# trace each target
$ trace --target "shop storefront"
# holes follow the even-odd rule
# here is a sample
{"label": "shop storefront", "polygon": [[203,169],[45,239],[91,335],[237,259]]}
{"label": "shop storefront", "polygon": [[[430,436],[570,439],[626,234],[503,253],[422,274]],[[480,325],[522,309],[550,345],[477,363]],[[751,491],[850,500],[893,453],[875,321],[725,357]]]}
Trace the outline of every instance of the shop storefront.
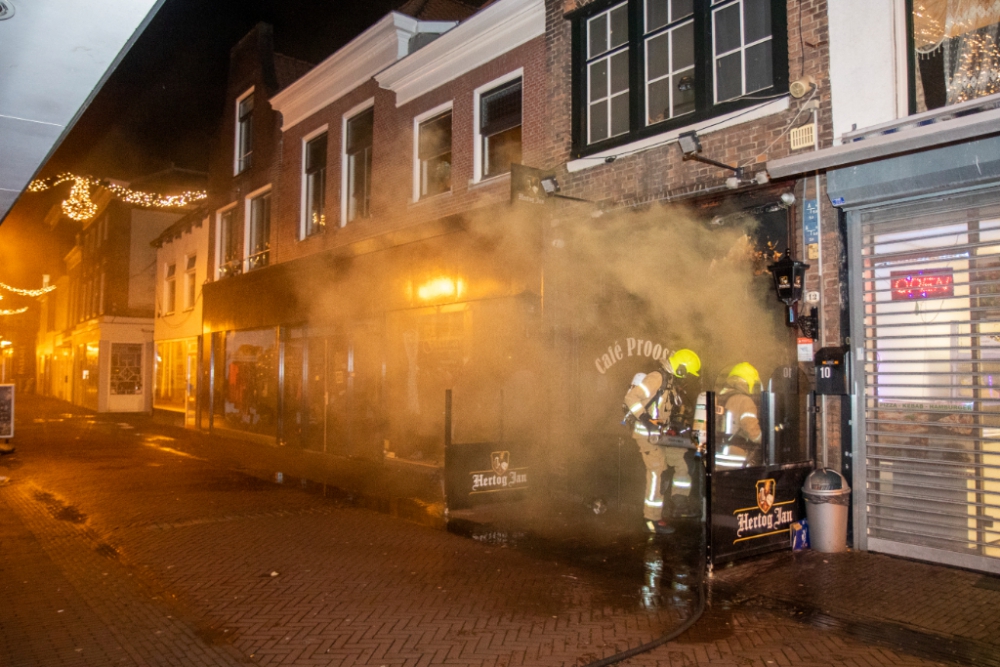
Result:
{"label": "shop storefront", "polygon": [[1000,391],[995,384],[1000,366],[1000,139],[992,137],[884,159],[829,173],[829,197],[843,209],[849,236],[852,336],[855,352],[855,541],[861,548],[1000,573]]}
{"label": "shop storefront", "polygon": [[193,425],[195,419],[198,346],[198,338],[189,338],[179,340],[159,341],[155,342],[155,363],[153,397],[153,405],[155,409],[170,411],[185,414],[185,425]]}
{"label": "shop storefront", "polygon": [[274,442],[338,456],[392,462],[435,469],[444,466],[444,391],[454,392],[454,438],[468,443],[525,436],[533,404],[523,376],[531,363],[526,340],[538,332],[540,274],[530,255],[512,256],[496,245],[494,236],[470,231],[452,221],[434,224],[426,238],[357,255],[355,248],[275,265],[205,286],[205,326],[211,343],[202,365],[212,391],[202,393],[213,430],[225,429]]}

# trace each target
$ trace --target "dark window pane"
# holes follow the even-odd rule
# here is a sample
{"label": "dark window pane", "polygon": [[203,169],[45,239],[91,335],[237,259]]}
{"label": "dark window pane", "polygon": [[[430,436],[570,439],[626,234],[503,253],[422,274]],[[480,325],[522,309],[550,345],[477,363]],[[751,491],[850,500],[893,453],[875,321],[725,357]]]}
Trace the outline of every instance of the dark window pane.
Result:
{"label": "dark window pane", "polygon": [[669,0],[646,0],[646,31],[650,32],[658,28],[666,25],[669,21]]}
{"label": "dark window pane", "polygon": [[308,173],[325,168],[327,155],[327,134],[325,133],[320,136],[313,139],[308,142],[306,148],[306,153],[305,168]]}
{"label": "dark window pane", "polygon": [[740,15],[740,3],[736,3],[714,12],[715,54],[725,53],[741,46]]}
{"label": "dark window pane", "polygon": [[746,49],[746,92],[750,93],[770,87],[773,83],[771,46],[773,40],[768,40]]}
{"label": "dark window pane", "polygon": [[670,72],[669,51],[669,33],[665,32],[647,41],[646,68],[647,66],[647,80],[655,80],[669,73]]}
{"label": "dark window pane", "polygon": [[771,35],[771,0],[745,0],[744,11],[744,43],[750,44]]}
{"label": "dark window pane", "polygon": [[448,111],[436,117],[424,122],[420,125],[419,148],[419,158],[426,159],[451,152],[452,112]]}
{"label": "dark window pane", "polygon": [[675,71],[694,65],[694,22],[689,22],[672,31],[673,46],[672,51],[673,58],[672,63],[672,69]]}
{"label": "dark window pane", "polygon": [[484,139],[484,176],[493,176],[510,171],[510,163],[521,163],[521,127],[518,126]]}
{"label": "dark window pane", "polygon": [[737,52],[717,60],[716,69],[716,78],[717,98],[718,102],[736,98],[742,96],[741,57],[741,52]]}
{"label": "dark window pane", "polygon": [[694,68],[674,74],[674,91],[673,110],[674,116],[677,116],[693,112],[695,109]]}
{"label": "dark window pane", "polygon": [[363,150],[372,146],[373,125],[374,117],[374,110],[372,108],[362,112],[348,120],[347,127],[347,133],[346,152],[350,154]]}
{"label": "dark window pane", "polygon": [[628,132],[629,128],[629,95],[623,94],[611,99],[611,131],[614,136]]}
{"label": "dark window pane", "polygon": [[608,50],[607,37],[607,27],[608,15],[604,13],[588,21],[589,43],[588,57],[592,58]]}
{"label": "dark window pane", "polygon": [[608,63],[606,59],[594,63],[590,65],[590,101],[594,102],[608,96],[607,85],[607,71]]}
{"label": "dark window pane", "polygon": [[628,90],[629,86],[629,60],[627,51],[623,51],[611,57],[611,94],[619,93]]}
{"label": "dark window pane", "polygon": [[451,187],[451,153],[449,152],[423,161],[421,165],[422,174],[422,181],[421,196],[431,196],[449,191]]}
{"label": "dark window pane", "polygon": [[590,142],[593,143],[608,138],[608,120],[607,116],[608,110],[608,104],[606,100],[590,105],[590,134]]}
{"label": "dark window pane", "polygon": [[671,20],[676,21],[686,17],[693,13],[693,0],[672,0],[672,5]]}
{"label": "dark window pane", "polygon": [[371,155],[371,148],[348,155],[348,189],[347,218],[348,222],[361,218],[369,217],[370,197]]}
{"label": "dark window pane", "polygon": [[502,132],[521,125],[522,107],[522,89],[521,80],[518,79],[488,92],[481,97],[481,134],[490,135]]}
{"label": "dark window pane", "polygon": [[610,47],[613,48],[623,45],[628,41],[628,7],[626,3],[611,11],[611,40]]}
{"label": "dark window pane", "polygon": [[651,124],[662,121],[670,117],[669,104],[670,79],[666,78],[650,84],[647,90],[647,123]]}

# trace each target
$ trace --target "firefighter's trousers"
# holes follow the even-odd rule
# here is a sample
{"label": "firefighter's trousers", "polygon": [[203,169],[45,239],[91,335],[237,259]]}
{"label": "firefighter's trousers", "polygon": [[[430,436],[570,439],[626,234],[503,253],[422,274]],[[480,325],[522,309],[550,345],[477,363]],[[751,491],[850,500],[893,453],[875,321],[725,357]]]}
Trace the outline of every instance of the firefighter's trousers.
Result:
{"label": "firefighter's trousers", "polygon": [[[646,470],[646,485],[643,506],[645,519],[657,521],[664,517],[664,491],[665,485],[672,487],[670,491],[671,495],[687,498],[691,489],[691,480],[684,457],[685,449],[661,446],[650,442],[646,433],[634,432],[633,436],[639,448]],[[671,498],[665,499],[669,507]],[[670,513],[666,512],[666,518],[670,519]]]}

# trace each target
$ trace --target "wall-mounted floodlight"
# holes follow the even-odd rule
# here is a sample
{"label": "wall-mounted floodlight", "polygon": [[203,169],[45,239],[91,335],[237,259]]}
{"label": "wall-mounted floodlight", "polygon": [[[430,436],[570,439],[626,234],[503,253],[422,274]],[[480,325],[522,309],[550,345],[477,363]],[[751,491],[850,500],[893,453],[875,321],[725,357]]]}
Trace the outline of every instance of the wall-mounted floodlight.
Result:
{"label": "wall-mounted floodlight", "polygon": [[682,151],[684,161],[692,160],[711,165],[734,172],[735,179],[737,179],[736,186],[743,180],[743,168],[731,166],[705,157],[700,154],[702,149],[700,140],[695,131],[691,131],[682,133],[678,136],[678,143]]}
{"label": "wall-mounted floodlight", "polygon": [[560,194],[560,187],[558,182],[555,177],[549,177],[541,178],[540,182],[544,192],[547,196],[581,202],[594,204],[595,202],[586,199]]}

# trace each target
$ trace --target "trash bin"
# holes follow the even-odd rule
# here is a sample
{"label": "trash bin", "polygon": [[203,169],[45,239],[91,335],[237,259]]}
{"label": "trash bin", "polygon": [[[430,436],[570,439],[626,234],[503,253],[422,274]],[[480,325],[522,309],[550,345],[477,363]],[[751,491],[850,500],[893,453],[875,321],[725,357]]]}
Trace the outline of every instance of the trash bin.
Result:
{"label": "trash bin", "polygon": [[812,549],[826,553],[842,552],[846,550],[848,516],[851,490],[845,478],[835,470],[824,468],[813,471],[807,478],[802,488],[809,528],[809,541]]}

